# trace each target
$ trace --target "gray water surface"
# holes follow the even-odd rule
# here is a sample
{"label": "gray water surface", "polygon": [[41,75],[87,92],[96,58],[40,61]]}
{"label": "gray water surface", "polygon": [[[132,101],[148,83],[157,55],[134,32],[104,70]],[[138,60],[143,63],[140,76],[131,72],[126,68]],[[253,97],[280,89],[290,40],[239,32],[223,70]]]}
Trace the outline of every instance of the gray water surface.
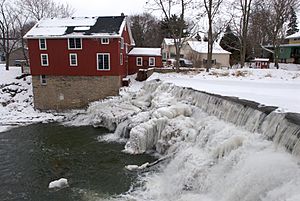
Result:
{"label": "gray water surface", "polygon": [[[129,190],[132,183],[136,180],[137,174],[125,170],[124,166],[130,164],[142,164],[148,161],[150,162],[155,159],[148,155],[129,155],[122,152],[124,145],[116,143],[97,142],[97,137],[107,132],[107,130],[101,128],[85,127],[66,127],[56,124],[37,124],[28,126],[16,128],[6,132],[0,133],[0,201],[6,201],[10,200],[17,201],[25,200],[40,201],[56,201],[97,200],[98,198],[109,197],[123,193]],[[48,189],[49,182],[63,177],[68,179],[70,187],[59,190],[52,190]]]}

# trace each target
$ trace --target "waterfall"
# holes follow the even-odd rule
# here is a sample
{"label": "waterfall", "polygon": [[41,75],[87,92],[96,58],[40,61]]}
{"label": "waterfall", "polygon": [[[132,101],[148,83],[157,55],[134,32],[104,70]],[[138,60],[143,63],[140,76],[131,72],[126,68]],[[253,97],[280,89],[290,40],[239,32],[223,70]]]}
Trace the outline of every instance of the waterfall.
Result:
{"label": "waterfall", "polygon": [[[134,185],[128,193],[119,196],[114,200],[163,201],[279,201],[285,200],[294,201],[300,200],[300,171],[299,167],[300,143],[300,114],[277,112],[276,107],[264,106],[254,102],[231,97],[226,97],[194,90],[190,88],[179,87],[155,80],[147,83],[139,92],[117,99],[113,99],[98,103],[89,108],[87,113],[75,118],[74,123],[80,119],[91,119],[90,124],[106,126],[115,131],[114,135],[120,138],[126,138],[125,151],[132,154],[141,154],[150,150],[155,151],[163,156],[172,156],[155,166],[153,171],[143,174],[139,178],[140,185]],[[140,167],[141,164],[126,164],[130,167]]]}

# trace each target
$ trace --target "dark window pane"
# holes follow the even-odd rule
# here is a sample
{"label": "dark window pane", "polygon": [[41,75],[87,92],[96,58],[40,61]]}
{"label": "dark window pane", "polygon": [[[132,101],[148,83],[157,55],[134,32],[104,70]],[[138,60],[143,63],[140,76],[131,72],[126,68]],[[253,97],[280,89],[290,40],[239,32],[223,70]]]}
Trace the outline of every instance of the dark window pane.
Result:
{"label": "dark window pane", "polygon": [[76,48],[80,49],[81,47],[81,39],[77,38],[76,39]]}
{"label": "dark window pane", "polygon": [[99,69],[103,69],[103,55],[98,55],[98,67]]}
{"label": "dark window pane", "polygon": [[75,42],[73,38],[69,39],[69,48],[75,48]]}
{"label": "dark window pane", "polygon": [[104,55],[104,69],[109,69],[109,56],[108,55]]}
{"label": "dark window pane", "polygon": [[41,49],[45,49],[46,47],[45,43],[45,39],[40,39],[40,47]]}

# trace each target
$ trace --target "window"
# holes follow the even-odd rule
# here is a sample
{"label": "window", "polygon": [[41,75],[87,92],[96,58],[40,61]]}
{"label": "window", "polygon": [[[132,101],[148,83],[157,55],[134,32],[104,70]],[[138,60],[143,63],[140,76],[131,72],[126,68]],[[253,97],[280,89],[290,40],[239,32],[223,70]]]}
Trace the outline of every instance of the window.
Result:
{"label": "window", "polygon": [[109,44],[109,38],[101,38],[101,44]]}
{"label": "window", "polygon": [[41,66],[48,66],[49,65],[48,58],[48,54],[41,54]]}
{"label": "window", "polygon": [[110,70],[110,54],[108,53],[97,53],[97,70]]}
{"label": "window", "polygon": [[137,57],[136,60],[136,65],[138,66],[142,66],[142,64],[143,58],[141,57]]}
{"label": "window", "polygon": [[40,81],[41,85],[47,85],[46,75],[40,75]]}
{"label": "window", "polygon": [[123,53],[120,53],[120,65],[123,65]]}
{"label": "window", "polygon": [[163,52],[163,59],[166,60],[167,58],[167,53],[165,52]]}
{"label": "window", "polygon": [[125,44],[125,49],[126,55],[128,52],[128,46],[129,45]]}
{"label": "window", "polygon": [[[212,60],[211,59],[211,64],[216,64],[216,59]],[[207,64],[207,59],[204,59],[203,62],[205,64]]]}
{"label": "window", "polygon": [[155,66],[155,57],[150,57],[149,60],[149,66]]}
{"label": "window", "polygon": [[71,49],[82,49],[82,39],[80,38],[69,38],[68,41],[68,48]]}
{"label": "window", "polygon": [[120,43],[120,48],[123,49],[124,49],[124,38],[121,38]]}
{"label": "window", "polygon": [[77,54],[75,53],[71,53],[70,55],[69,53],[70,66],[77,66],[78,65],[77,62]]}
{"label": "window", "polygon": [[46,39],[39,39],[39,46],[40,50],[47,50]]}

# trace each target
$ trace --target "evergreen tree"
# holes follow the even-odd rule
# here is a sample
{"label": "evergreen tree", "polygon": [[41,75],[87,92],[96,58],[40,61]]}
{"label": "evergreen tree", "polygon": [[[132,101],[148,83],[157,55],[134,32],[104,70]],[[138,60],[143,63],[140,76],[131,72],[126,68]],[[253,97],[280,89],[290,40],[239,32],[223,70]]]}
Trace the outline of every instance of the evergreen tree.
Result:
{"label": "evergreen tree", "polygon": [[238,37],[235,35],[234,34],[231,29],[229,25],[228,27],[227,25],[225,33],[220,42],[220,46],[224,49],[232,53],[230,60],[231,65],[232,65],[238,62],[240,57],[240,46]]}
{"label": "evergreen tree", "polygon": [[181,36],[182,37],[187,37],[189,34],[188,30],[188,26],[186,22],[176,15],[174,13],[170,18],[169,20],[165,19],[161,22],[161,27],[164,37],[171,38],[177,38]]}
{"label": "evergreen tree", "polygon": [[295,11],[291,6],[291,13],[288,26],[287,34],[288,36],[298,32],[299,30],[297,26],[297,16]]}

